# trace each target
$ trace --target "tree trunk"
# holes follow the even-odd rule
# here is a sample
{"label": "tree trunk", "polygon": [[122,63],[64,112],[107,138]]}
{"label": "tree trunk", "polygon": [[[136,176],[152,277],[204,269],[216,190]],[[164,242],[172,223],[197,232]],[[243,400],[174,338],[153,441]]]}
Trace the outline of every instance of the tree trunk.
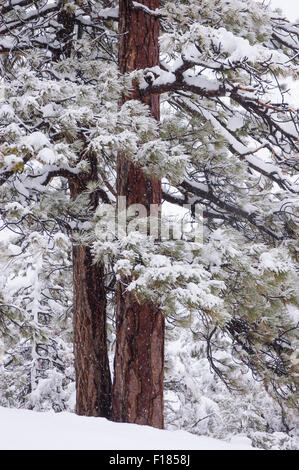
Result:
{"label": "tree trunk", "polygon": [[[122,283],[118,283],[117,290],[117,330],[116,349],[114,365],[114,379],[112,395],[112,418],[116,421],[150,425],[159,428],[163,428],[163,390],[164,368],[164,318],[156,306],[150,303],[139,304],[132,294],[126,291]],[[120,72],[124,73],[157,65],[159,61],[159,50],[158,45],[159,23],[158,18],[147,13],[140,9],[134,9],[131,0],[120,0],[119,23],[120,42],[119,49],[119,64]],[[118,196],[125,196],[127,207],[135,203],[141,204],[145,206],[150,216],[150,204],[161,204],[161,182],[152,178],[146,178],[138,167],[129,162],[119,154],[118,162],[117,185]],[[160,109],[159,95],[148,97],[144,102],[149,105],[153,116],[159,121]],[[152,10],[159,8],[159,0],[144,0],[140,2]],[[129,99],[140,99],[138,92],[134,89]]]}
{"label": "tree trunk", "polygon": [[[111,388],[112,388],[107,346],[106,319],[106,294],[104,282],[104,266],[94,265],[89,247],[73,245],[73,276],[74,302],[73,335],[74,361],[76,377],[76,413],[80,415],[91,416],[111,417]],[[62,26],[57,35],[57,39],[62,46],[53,57],[57,61],[62,54],[70,58],[72,49],[72,38],[75,22],[75,15],[62,10],[58,14],[57,20]],[[87,179],[97,179],[97,161],[91,157],[90,163],[91,167],[91,174],[85,178],[79,176],[69,181],[71,197],[75,199],[86,187]],[[96,208],[97,200],[91,200],[91,204]]]}
{"label": "tree trunk", "polygon": [[[91,416],[111,417],[111,380],[107,348],[106,317],[106,295],[104,281],[104,269],[102,265],[96,265],[92,263],[92,258],[89,246],[73,245],[73,252],[74,309],[74,350],[76,381],[76,413],[80,415]],[[77,182],[70,184],[72,198],[76,197],[81,190]]]}

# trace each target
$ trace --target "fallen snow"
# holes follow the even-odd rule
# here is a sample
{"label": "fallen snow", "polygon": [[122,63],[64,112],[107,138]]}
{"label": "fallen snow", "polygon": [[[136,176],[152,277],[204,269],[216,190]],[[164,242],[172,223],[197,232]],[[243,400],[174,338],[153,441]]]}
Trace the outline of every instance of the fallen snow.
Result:
{"label": "fallen snow", "polygon": [[140,9],[144,11],[150,15],[153,16],[160,16],[162,13],[162,11],[158,9],[152,10],[145,5],[137,2],[133,1],[133,5],[135,8]]}
{"label": "fallen snow", "polygon": [[184,431],[164,431],[145,426],[110,422],[104,418],[84,417],[66,412],[59,413],[49,412],[38,412],[0,407],[0,450],[7,450],[92,450],[147,450],[170,449],[193,450],[244,450],[253,449],[250,444],[250,440],[244,436],[236,436],[229,442],[222,441],[204,436],[197,436]]}
{"label": "fallen snow", "polygon": [[[186,71],[184,74],[184,80],[187,85],[193,86],[209,91],[215,91],[219,90],[220,84],[217,80],[212,80],[206,77],[201,75],[197,75],[191,76],[186,74]],[[189,70],[188,73],[190,73]]]}
{"label": "fallen snow", "polygon": [[117,7],[113,8],[109,8],[101,9],[99,12],[99,17],[106,19],[109,18],[118,18],[119,14],[119,8]]}
{"label": "fallen snow", "polygon": [[292,319],[295,323],[299,323],[299,308],[293,305],[290,304],[286,307],[288,308],[288,312]]}

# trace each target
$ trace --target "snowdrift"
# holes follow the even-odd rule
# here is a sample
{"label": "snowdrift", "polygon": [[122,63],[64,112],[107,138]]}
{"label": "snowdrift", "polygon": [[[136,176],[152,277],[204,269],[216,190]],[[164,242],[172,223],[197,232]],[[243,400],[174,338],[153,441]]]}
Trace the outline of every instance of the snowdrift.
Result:
{"label": "snowdrift", "polygon": [[144,426],[111,422],[103,418],[83,417],[67,412],[58,413],[50,412],[36,412],[25,410],[4,408],[0,406],[0,450],[7,450],[123,450],[127,449],[132,450],[176,450],[245,450],[252,449],[249,439],[243,436],[237,436],[229,442],[222,441],[208,437],[194,435],[184,431],[168,431],[155,429],[148,426]]}

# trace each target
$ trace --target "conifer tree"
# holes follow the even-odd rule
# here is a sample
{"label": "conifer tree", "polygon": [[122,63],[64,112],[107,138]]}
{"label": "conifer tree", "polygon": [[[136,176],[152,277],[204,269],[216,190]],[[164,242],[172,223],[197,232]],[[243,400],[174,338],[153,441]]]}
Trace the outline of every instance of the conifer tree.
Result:
{"label": "conifer tree", "polygon": [[[228,338],[235,358],[248,366],[269,391],[288,403],[293,403],[296,386],[295,325],[288,312],[289,304],[298,304],[297,282],[298,230],[298,112],[288,101],[288,91],[284,82],[288,77],[298,78],[298,27],[264,5],[246,1],[188,0],[183,2],[147,0],[136,2],[90,1],[5,0],[0,9],[1,96],[0,111],[0,167],[1,217],[6,228],[24,227],[30,219],[40,225],[43,234],[58,230],[69,237],[73,247],[75,364],[77,375],[77,410],[79,414],[111,417],[111,385],[106,342],[107,295],[112,293],[112,304],[117,307],[116,350],[112,418],[162,427],[163,317],[192,326],[194,337],[205,342],[207,358],[214,373],[230,387],[235,385],[228,366],[214,353],[220,333]],[[156,237],[135,230],[122,236],[113,230],[101,231],[105,208],[116,209],[118,195],[127,196],[127,205],[142,203],[148,211],[149,204],[163,200],[177,206],[187,206],[191,229],[179,237]],[[204,221],[204,243],[192,241],[194,218],[200,205]],[[159,25],[160,57],[157,43]],[[142,345],[141,328],[146,343]]]}
{"label": "conifer tree", "polygon": [[[117,318],[115,368],[113,392],[113,416],[115,420],[155,426],[163,429],[164,348],[164,317],[157,307],[153,302],[140,303],[131,292],[127,291],[126,286],[130,281],[122,279],[117,286]],[[119,12],[119,67],[120,73],[124,74],[149,67],[156,67],[159,63],[159,49],[158,45],[159,31],[159,19],[141,8],[135,9],[131,1],[121,0]],[[119,197],[125,197],[127,208],[135,204],[139,204],[146,208],[148,218],[150,215],[151,205],[161,206],[161,181],[154,177],[145,176],[140,166],[129,161],[120,154],[118,162],[117,183],[117,193]],[[149,96],[141,101],[148,105],[150,112],[154,119],[159,120],[160,114],[160,104],[159,95]],[[144,7],[155,11],[159,6],[159,0],[150,0],[143,2]],[[130,95],[131,99],[139,100],[139,94],[136,85]]]}

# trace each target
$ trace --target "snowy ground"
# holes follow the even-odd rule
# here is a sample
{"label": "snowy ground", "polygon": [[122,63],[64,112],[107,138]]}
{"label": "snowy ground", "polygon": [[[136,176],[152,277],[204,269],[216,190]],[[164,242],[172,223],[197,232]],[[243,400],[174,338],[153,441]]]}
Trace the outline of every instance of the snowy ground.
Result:
{"label": "snowy ground", "polygon": [[153,450],[159,449],[172,450],[178,449],[185,450],[245,450],[252,449],[249,439],[243,436],[235,437],[230,443],[203,436],[198,436],[182,431],[162,431],[146,426],[114,423],[102,418],[79,417],[74,414],[65,412],[56,414],[51,412],[40,413],[26,410],[12,409],[0,407],[0,450],[46,450],[50,449],[83,450],[87,449],[114,450],[144,450],[148,449]]}

